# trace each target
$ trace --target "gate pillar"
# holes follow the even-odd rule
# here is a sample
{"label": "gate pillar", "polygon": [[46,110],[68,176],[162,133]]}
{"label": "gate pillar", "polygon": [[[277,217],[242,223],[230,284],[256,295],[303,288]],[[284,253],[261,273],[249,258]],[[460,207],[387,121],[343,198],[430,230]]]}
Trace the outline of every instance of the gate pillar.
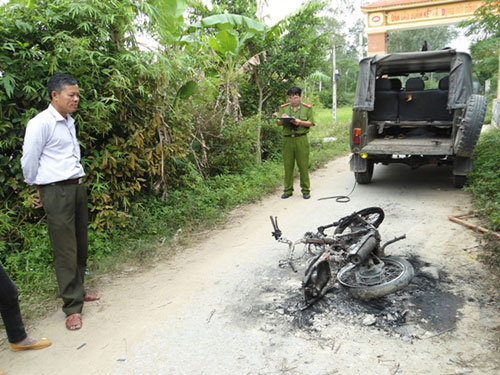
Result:
{"label": "gate pillar", "polygon": [[381,33],[368,34],[368,55],[371,56],[377,54],[386,54],[387,52],[387,32],[379,32]]}

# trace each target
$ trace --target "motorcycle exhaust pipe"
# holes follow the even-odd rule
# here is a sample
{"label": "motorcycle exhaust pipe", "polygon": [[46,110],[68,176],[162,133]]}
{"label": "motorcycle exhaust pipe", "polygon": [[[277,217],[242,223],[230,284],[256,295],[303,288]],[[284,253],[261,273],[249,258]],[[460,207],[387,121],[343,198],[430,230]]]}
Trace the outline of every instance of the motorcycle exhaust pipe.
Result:
{"label": "motorcycle exhaust pipe", "polygon": [[379,242],[376,238],[374,232],[370,232],[359,240],[352,248],[346,258],[352,263],[356,265],[362,264],[367,260],[370,255],[377,247]]}

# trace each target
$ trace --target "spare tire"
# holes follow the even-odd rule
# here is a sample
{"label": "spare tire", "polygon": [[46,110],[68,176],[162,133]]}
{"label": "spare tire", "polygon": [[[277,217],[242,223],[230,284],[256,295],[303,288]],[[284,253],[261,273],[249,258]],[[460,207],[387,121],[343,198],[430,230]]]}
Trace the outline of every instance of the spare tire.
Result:
{"label": "spare tire", "polygon": [[479,137],[486,112],[487,102],[486,98],[481,95],[471,95],[467,103],[464,116],[458,128],[454,146],[456,155],[462,157],[471,157]]}

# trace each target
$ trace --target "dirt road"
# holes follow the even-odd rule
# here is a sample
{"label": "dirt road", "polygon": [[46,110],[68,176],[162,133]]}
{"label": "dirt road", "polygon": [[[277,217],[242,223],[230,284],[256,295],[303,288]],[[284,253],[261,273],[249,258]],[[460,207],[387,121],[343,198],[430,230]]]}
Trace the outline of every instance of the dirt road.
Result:
{"label": "dirt road", "polygon": [[[234,211],[226,228],[198,235],[198,242],[188,249],[178,249],[178,255],[150,270],[125,272],[110,280],[103,280],[99,289],[103,301],[85,305],[83,328],[77,332],[65,331],[63,312],[56,312],[38,323],[32,333],[49,337],[55,342],[49,349],[33,352],[11,353],[5,344],[0,347],[0,369],[10,374],[316,374],[500,374],[499,350],[500,322],[498,300],[490,283],[490,277],[475,258],[479,252],[477,235],[447,219],[447,215],[463,212],[470,208],[469,195],[452,187],[451,171],[445,168],[427,167],[414,171],[404,166],[376,166],[372,185],[356,187],[348,204],[337,203],[333,200],[320,201],[316,198],[349,193],[355,181],[347,166],[347,158],[343,156],[312,174],[312,200],[305,201],[299,193],[286,200],[281,200],[279,191],[257,203]],[[276,215],[285,235],[295,239],[305,232],[367,206],[381,206],[387,217],[379,228],[384,240],[406,233],[407,239],[387,248],[387,253],[407,257],[415,267],[416,277],[407,289],[372,303],[354,301],[341,290],[329,295],[311,309],[299,312],[301,274],[278,266],[279,260],[285,258],[288,248],[272,239],[269,215]]]}

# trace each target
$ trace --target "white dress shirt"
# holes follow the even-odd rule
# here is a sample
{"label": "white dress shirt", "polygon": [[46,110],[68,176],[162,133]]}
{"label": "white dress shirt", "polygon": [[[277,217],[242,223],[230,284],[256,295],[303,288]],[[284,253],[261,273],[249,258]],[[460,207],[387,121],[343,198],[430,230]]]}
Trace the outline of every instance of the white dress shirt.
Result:
{"label": "white dress shirt", "polygon": [[21,163],[26,183],[30,184],[43,185],[65,180],[82,177],[85,173],[80,162],[81,155],[74,124],[74,119],[68,114],[66,120],[51,104],[49,107],[30,120],[27,125],[23,147],[23,154],[21,159]]}

